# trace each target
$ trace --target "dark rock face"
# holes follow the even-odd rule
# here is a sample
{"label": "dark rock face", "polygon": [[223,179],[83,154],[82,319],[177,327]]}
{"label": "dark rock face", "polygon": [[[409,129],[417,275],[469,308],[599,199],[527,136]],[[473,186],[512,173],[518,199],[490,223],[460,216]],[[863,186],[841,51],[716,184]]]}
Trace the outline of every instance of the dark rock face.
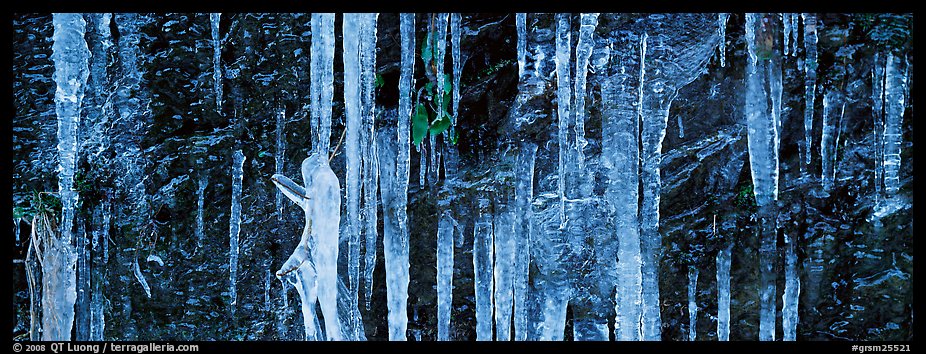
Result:
{"label": "dark rock face", "polygon": [[[213,86],[213,48],[209,14],[113,15],[108,46],[102,18],[87,13],[92,72],[83,105],[76,187],[80,195],[76,235],[109,234],[91,247],[93,291],[103,296],[106,340],[303,340],[299,295],[272,275],[297,245],[304,221],[301,210],[285,200],[280,214],[272,181],[280,146],[284,175],[296,176],[312,145],[309,112],[309,66],[312,32],[309,14],[222,14],[220,26],[224,98],[218,111]],[[554,249],[532,249],[531,290],[550,284],[571,284],[573,297],[567,310],[566,339],[573,340],[573,323],[590,318],[614,323],[614,289],[593,286],[615,274],[594,270],[596,253],[614,240],[601,236],[613,231],[603,197],[607,182],[601,160],[603,126],[602,82],[640,65],[638,54],[619,51],[638,47],[642,34],[649,35],[651,62],[674,95],[650,95],[644,107],[667,107],[668,115],[661,147],[657,266],[662,340],[688,340],[688,268],[698,268],[696,339],[717,340],[717,287],[715,256],[732,243],[730,340],[756,340],[759,326],[759,234],[750,168],[744,107],[747,52],[743,14],[731,14],[725,34],[725,67],[716,52],[716,14],[602,14],[596,29],[588,83],[585,130],[589,204],[582,207],[584,239],[551,239]],[[800,288],[797,340],[909,340],[913,338],[913,91],[904,92],[899,192],[892,196],[877,193],[875,169],[881,158],[872,95],[876,54],[893,53],[912,72],[911,15],[823,14],[818,16],[818,75],[808,175],[800,172],[804,137],[804,49],[781,57],[783,83],[779,157],[778,235],[776,338],[781,338],[785,239],[796,239]],[[559,146],[555,63],[555,15],[527,15],[530,51],[543,52],[535,78],[519,80],[514,14],[465,14],[463,18],[461,99],[455,146],[437,138],[447,163],[457,163],[455,182],[439,173],[439,181],[418,184],[420,154],[412,147],[408,210],[410,236],[409,339],[437,339],[436,238],[440,214],[448,208],[458,224],[455,235],[451,340],[476,340],[476,313],[473,260],[474,223],[481,214],[498,214],[514,203],[517,158],[525,142],[537,146],[532,206],[536,233],[551,231],[545,220],[556,218]],[[28,14],[14,17],[13,203],[17,237],[14,259],[26,258],[35,192],[57,191],[57,166],[54,64],[50,59],[54,28],[49,14]],[[378,19],[376,72],[384,84],[376,90],[377,129],[394,129],[400,67],[399,16],[383,13]],[[228,231],[232,190],[232,154],[240,149],[244,156],[236,304],[229,293]],[[379,241],[369,310],[360,301],[365,335],[370,340],[388,339],[384,254]],[[836,125],[834,186],[828,193],[821,188],[824,94],[834,90],[845,96],[845,107]],[[336,18],[331,147],[345,130],[340,14]],[[14,264],[15,336],[27,336],[30,325],[28,284],[23,263]],[[419,48],[427,32],[430,15],[417,14],[416,37]],[[347,247],[342,233],[338,274],[347,284]],[[345,155],[340,152],[329,163],[344,187]],[[416,91],[428,83],[423,62],[415,60]],[[147,296],[132,270],[137,262],[152,294]],[[577,14],[571,19],[574,37],[579,28]],[[450,148],[458,151],[458,161],[446,157]],[[448,42],[446,73],[452,72]],[[648,93],[657,81],[644,81]],[[50,206],[58,218],[61,206]]]}

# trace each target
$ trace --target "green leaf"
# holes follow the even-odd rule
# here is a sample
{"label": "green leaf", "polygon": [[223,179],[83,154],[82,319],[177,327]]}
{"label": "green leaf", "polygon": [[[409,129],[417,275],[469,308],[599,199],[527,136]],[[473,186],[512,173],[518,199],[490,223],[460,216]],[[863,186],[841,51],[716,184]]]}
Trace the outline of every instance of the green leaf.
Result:
{"label": "green leaf", "polygon": [[431,35],[432,34],[428,33],[425,40],[422,42],[421,49],[421,57],[425,64],[425,67],[427,67],[432,58],[432,50],[430,45],[431,41]]}
{"label": "green leaf", "polygon": [[450,93],[452,89],[452,84],[450,80],[450,75],[448,74],[444,74],[444,90],[445,94],[448,93]]}
{"label": "green leaf", "polygon": [[375,87],[378,89],[383,87],[384,85],[384,81],[383,76],[378,73],[377,73],[375,77]]}
{"label": "green leaf", "polygon": [[438,135],[442,133],[448,129],[451,125],[451,121],[444,111],[444,115],[432,122],[430,127],[430,131],[431,135]]}
{"label": "green leaf", "polygon": [[425,84],[425,90],[431,94],[433,97],[435,85],[433,82],[429,82]]}
{"label": "green leaf", "polygon": [[420,103],[417,104],[415,112],[412,116],[412,138],[415,145],[418,146],[423,140],[428,130],[428,113],[426,108],[424,104]]}

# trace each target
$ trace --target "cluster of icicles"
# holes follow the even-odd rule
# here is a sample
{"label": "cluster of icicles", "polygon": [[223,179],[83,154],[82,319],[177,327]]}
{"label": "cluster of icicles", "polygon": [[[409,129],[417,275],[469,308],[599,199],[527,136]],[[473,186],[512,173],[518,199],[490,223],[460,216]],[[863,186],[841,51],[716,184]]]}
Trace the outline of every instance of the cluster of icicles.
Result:
{"label": "cluster of icicles", "polygon": [[[277,116],[276,147],[276,209],[280,215],[290,211],[283,195],[305,210],[306,227],[296,250],[274,274],[297,289],[302,302],[306,340],[365,340],[358,302],[361,280],[368,310],[376,252],[367,252],[361,262],[361,241],[369,251],[377,249],[377,203],[386,206],[383,213],[389,340],[406,340],[409,273],[409,229],[407,213],[409,173],[410,124],[415,54],[415,14],[400,14],[401,61],[397,126],[374,131],[377,14],[343,14],[344,97],[346,120],[345,228],[339,230],[341,196],[339,179],[329,168],[335,45],[335,14],[311,14],[311,104],[312,154],[302,163],[303,185],[283,176],[283,112]],[[607,48],[609,60],[627,63],[613,79],[602,84],[602,96],[614,104],[602,110],[612,117],[603,126],[602,158],[610,172],[604,199],[622,207],[612,212],[618,228],[612,237],[619,238],[615,261],[614,337],[620,340],[660,340],[661,328],[658,285],[660,158],[669,107],[679,88],[694,80],[718,46],[720,65],[727,65],[724,56],[728,14],[719,14],[712,35],[705,37],[701,52],[688,53],[695,70],[680,72],[647,66],[674,50],[648,33],[638,33],[637,40]],[[803,168],[810,164],[810,129],[814,115],[817,21],[814,14],[745,15],[748,50],[745,106],[750,164],[760,218],[760,340],[774,340],[776,311],[774,263],[778,253],[775,242],[778,188],[778,158],[782,94],[781,57],[761,61],[757,56],[773,27],[781,26],[783,36],[776,39],[785,55],[798,53],[798,38],[803,38],[806,111]],[[534,159],[538,146],[525,142],[517,159],[516,194],[511,208],[496,216],[480,215],[475,222],[473,256],[478,340],[537,340],[560,340],[564,337],[566,305],[574,292],[546,288],[537,312],[527,311],[528,267],[531,258]],[[552,29],[528,29],[529,14],[515,14],[520,90],[534,89],[550,59],[555,63],[559,162],[558,194],[560,230],[582,217],[577,206],[590,197],[583,189],[587,78],[599,13],[581,13],[577,41],[573,46],[571,14],[557,14]],[[75,266],[86,266],[71,239],[78,193],[73,189],[80,112],[92,54],[83,34],[92,29],[109,41],[109,15],[101,15],[101,24],[90,29],[80,14],[54,14],[55,105],[58,119],[59,187],[64,212],[60,228],[64,247],[48,249],[44,264],[56,267],[57,276],[47,276],[44,302],[52,315],[43,320],[44,340],[70,340],[77,290]],[[876,183],[887,197],[897,192],[900,161],[900,120],[903,114],[907,74],[901,70],[901,59],[889,54],[878,54],[873,76],[876,140],[880,144]],[[462,15],[443,13],[430,17],[434,40],[438,99],[443,99],[444,66],[449,32],[452,73],[452,116],[457,119],[460,101]],[[437,235],[438,340],[450,340],[454,236],[458,223],[443,205]],[[825,190],[832,188],[834,171],[833,121],[840,119],[846,103],[837,91],[823,94],[822,181]],[[233,154],[229,268],[231,304],[235,307],[243,156],[240,149]],[[785,286],[782,315],[785,340],[795,340],[800,282],[797,275],[794,237],[786,237]],[[717,253],[717,335],[720,340],[730,339],[730,250],[729,246]],[[211,14],[216,106],[222,107],[219,14]],[[128,20],[120,24],[123,39],[119,43],[125,65],[135,65],[137,31]],[[608,340],[608,323],[575,323],[575,340]],[[345,233],[348,247],[348,285],[337,283],[338,233]],[[689,270],[689,339],[695,340],[697,268]],[[439,158],[432,135],[430,163],[422,163],[420,180],[436,180]],[[102,302],[92,301],[91,339],[103,339]],[[554,31],[555,53],[543,53],[532,32]],[[203,239],[203,191],[209,183],[202,179],[197,190],[198,213],[195,237]],[[454,151],[444,151],[445,176],[455,179]],[[147,294],[152,296],[135,260],[135,274]],[[320,301],[325,331],[319,325],[315,302]],[[136,67],[125,71],[138,77]]]}

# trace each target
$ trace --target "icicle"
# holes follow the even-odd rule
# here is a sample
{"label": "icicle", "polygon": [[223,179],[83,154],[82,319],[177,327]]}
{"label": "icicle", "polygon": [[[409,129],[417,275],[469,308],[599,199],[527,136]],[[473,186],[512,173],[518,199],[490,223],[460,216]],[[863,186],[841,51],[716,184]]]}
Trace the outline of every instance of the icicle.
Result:
{"label": "icicle", "polygon": [[571,40],[570,13],[561,13],[556,15],[556,46],[555,61],[556,69],[558,133],[559,149],[558,178],[558,192],[560,199],[561,225],[565,228],[566,220],[565,204],[566,196],[566,173],[567,166],[572,166],[572,161],[566,161],[570,155],[569,150],[571,144],[568,138],[568,130],[572,116],[570,106],[571,99],[570,90],[570,52]]}
{"label": "icicle", "polygon": [[783,42],[782,49],[784,55],[788,55],[790,47],[789,44],[791,38],[791,34],[792,30],[791,14],[787,13],[780,13],[779,17],[782,22],[783,26],[783,36],[782,34]]}
{"label": "icicle", "polygon": [[[275,139],[275,149],[274,153],[275,169],[275,174],[283,174],[285,161],[285,143],[284,136],[286,119],[285,110],[281,107],[276,116]],[[283,194],[278,189],[275,196],[275,203],[278,221],[281,222],[284,220],[284,213]]]}
{"label": "icicle", "polygon": [[495,341],[507,341],[511,339],[510,333],[513,298],[513,276],[515,257],[515,231],[514,214],[512,210],[508,210],[506,205],[496,205],[502,211],[496,214],[494,221],[494,265],[493,269],[494,275],[494,287]]}
{"label": "icicle", "polygon": [[593,37],[595,29],[597,26],[599,13],[582,13],[580,19],[580,26],[579,37],[576,46],[576,62],[575,99],[575,123],[577,167],[580,171],[584,169],[585,163],[584,148],[588,144],[585,138],[585,118],[586,114],[585,109],[586,85],[589,61],[595,43]]}
{"label": "icicle", "polygon": [[784,293],[782,297],[782,317],[783,341],[796,341],[796,329],[798,322],[798,305],[800,290],[800,280],[797,268],[796,243],[795,239],[785,234],[785,241],[787,245],[785,257],[785,286]]}
{"label": "icicle", "polygon": [[241,219],[241,205],[240,203],[242,190],[243,170],[243,166],[246,158],[240,149],[233,154],[232,179],[232,195],[229,233],[230,241],[229,261],[230,281],[230,291],[231,300],[230,304],[232,313],[234,313],[237,305],[237,288],[236,290],[239,246],[239,238]]}
{"label": "icicle", "polygon": [[[477,341],[491,341],[493,332],[492,314],[493,310],[493,290],[494,286],[493,277],[493,262],[494,256],[493,245],[494,241],[491,215],[482,215],[475,225],[474,230],[474,244],[473,249],[476,310],[476,327]],[[480,209],[486,208],[489,200],[481,199],[480,204]]]}
{"label": "icicle", "polygon": [[[781,70],[774,52],[773,22],[763,22],[764,15],[754,14],[746,14],[746,40],[749,51],[747,62],[746,102],[745,109],[749,131],[748,138],[749,157],[755,196],[759,207],[760,237],[760,319],[759,340],[770,341],[775,339],[775,278],[774,265],[777,253],[776,244],[776,223],[777,215],[776,204],[778,193],[778,152],[779,148],[778,129],[778,113],[781,107],[774,107],[781,103],[775,99],[776,92],[780,92],[780,80]],[[763,58],[760,62],[756,53],[760,51],[773,53],[771,58]],[[770,96],[773,107],[768,106]],[[772,43],[772,48],[765,47]]]}
{"label": "icicle", "polygon": [[516,28],[518,36],[517,43],[519,78],[524,76],[526,63],[527,49],[527,42],[526,13],[516,13]]}
{"label": "icicle", "polygon": [[424,140],[417,148],[420,157],[419,168],[419,187],[423,189],[426,184],[427,162],[426,156],[427,148],[421,148],[424,144]]}
{"label": "icicle", "polygon": [[730,300],[731,296],[730,279],[731,255],[732,243],[719,251],[716,258],[718,299],[717,332],[718,341],[728,341],[730,332]]}
{"label": "icicle", "polygon": [[803,38],[805,53],[804,63],[805,85],[805,99],[804,122],[805,139],[804,144],[804,155],[805,172],[809,173],[811,162],[811,149],[813,141],[812,135],[813,125],[813,118],[816,82],[817,56],[817,47],[816,18],[815,14],[807,13],[802,14],[804,30],[804,40]]}
{"label": "icicle", "polygon": [[54,30],[52,52],[55,72],[53,77],[56,84],[55,99],[55,108],[58,124],[57,138],[58,164],[57,168],[59,193],[62,206],[62,217],[60,225],[58,242],[45,245],[43,283],[43,340],[70,340],[72,327],[75,314],[74,307],[76,300],[76,251],[72,245],[73,236],[72,232],[78,200],[78,193],[73,189],[75,168],[78,160],[78,132],[80,125],[81,104],[89,74],[89,49],[84,38],[86,23],[80,14],[57,14],[53,15]]}
{"label": "icicle", "polygon": [[363,102],[362,67],[364,60],[361,53],[363,41],[361,33],[363,26],[364,14],[343,14],[343,21],[344,98],[346,119],[346,139],[345,143],[346,163],[347,238],[349,247],[348,254],[348,274],[351,304],[357,303],[356,299],[359,288],[360,247],[362,227],[361,212],[361,176],[364,168],[362,154],[366,152],[362,147],[361,140],[366,143],[365,135],[369,134],[368,129],[363,127]]}
{"label": "icicle", "polygon": [[393,235],[384,234],[385,267],[391,271],[386,272],[389,340],[406,340],[408,287],[409,281],[409,237],[407,213],[407,197],[410,159],[409,154],[410,143],[411,91],[413,87],[413,80],[415,53],[415,13],[402,13],[400,18],[401,64],[399,86],[399,104],[397,137],[397,151],[395,203],[395,212],[399,231]]}
{"label": "icicle", "polygon": [[884,101],[883,105],[884,113],[883,153],[884,179],[884,190],[888,196],[896,194],[900,187],[899,178],[899,173],[901,162],[902,129],[901,125],[905,107],[904,99],[907,83],[903,72],[900,67],[902,58],[897,57],[889,53],[886,59],[884,90]]}
{"label": "icicle", "polygon": [[729,17],[729,13],[718,13],[718,29],[720,40],[719,47],[720,59],[721,67],[725,67],[726,37],[726,28]]}
{"label": "icicle", "polygon": [[148,298],[151,298],[151,291],[149,286],[145,278],[141,272],[137,259],[135,259],[133,263],[133,271],[134,275],[144,290]]}
{"label": "icicle", "polygon": [[884,98],[884,62],[884,56],[880,53],[875,53],[874,56],[872,72],[872,96],[873,128],[872,132],[873,138],[875,155],[874,159],[875,165],[875,195],[878,200],[882,197],[883,176],[884,172],[883,157],[883,141],[884,121],[884,112],[883,108]]}
{"label": "icicle", "polygon": [[[367,303],[372,296],[373,271],[376,265],[377,233],[377,187],[379,176],[379,164],[376,148],[377,144],[374,133],[375,124],[375,86],[376,64],[376,29],[378,14],[374,13],[362,14],[360,47],[362,118],[363,143],[361,149],[363,156],[363,189],[364,199],[363,212],[365,243],[365,254],[363,275],[365,287],[364,292]],[[353,320],[354,338],[360,338],[362,328],[362,320],[357,301],[357,289],[352,287],[352,309],[355,313],[351,316]]]}
{"label": "icicle", "polygon": [[220,22],[221,14],[219,13],[210,13],[210,19],[212,39],[212,43],[214,51],[213,58],[213,70],[214,88],[216,99],[216,112],[220,114],[222,109],[223,82],[221,64]]}
{"label": "icicle", "polygon": [[337,268],[340,215],[340,188],[338,179],[328,164],[328,154],[324,150],[315,152],[302,162],[301,169],[304,187],[297,184],[284,175],[272,175],[272,181],[289,199],[302,208],[305,214],[306,223],[298,246],[276,273],[276,277],[294,276],[304,289],[300,293],[303,307],[307,336],[312,334],[310,321],[314,315],[316,295],[325,319],[326,336],[328,340],[343,340],[345,335],[349,337],[351,333],[349,327],[342,327],[338,309],[339,286]]}
{"label": "icicle", "polygon": [[530,142],[525,142],[521,145],[515,170],[517,181],[515,192],[515,208],[516,216],[514,228],[516,254],[513,279],[514,313],[514,328],[515,332],[514,339],[518,341],[528,340],[528,302],[530,251],[530,245],[532,230],[532,209],[535,161],[537,152],[537,145]]}
{"label": "icicle", "polygon": [[268,268],[265,274],[264,283],[264,311],[271,311],[270,304],[270,291],[272,280],[272,276],[271,271],[268,266]]}
{"label": "icicle", "polygon": [[629,41],[614,52],[623,57],[614,59],[624,64],[615,75],[601,81],[602,123],[602,146],[601,163],[606,172],[607,180],[604,196],[610,207],[615,226],[614,237],[618,238],[616,297],[615,340],[632,341],[641,339],[642,292],[641,245],[638,214],[639,198],[639,125],[640,91],[641,87],[634,63],[641,66],[644,52],[637,53],[641,57],[633,58],[633,51],[644,42]]}
{"label": "icicle", "polygon": [[695,266],[689,266],[688,273],[688,277],[689,281],[688,286],[688,301],[689,323],[689,335],[688,337],[689,341],[695,341],[697,336],[696,327],[698,313],[697,302],[697,284],[699,272]]}
{"label": "icicle", "polygon": [[[459,106],[461,98],[460,91],[460,82],[462,70],[461,41],[461,27],[462,17],[460,13],[453,13],[450,20],[451,48],[452,64],[453,68],[452,103],[452,124],[449,133],[450,141],[454,141],[456,134],[456,127],[458,124],[460,112],[459,111]],[[445,166],[445,174],[447,172]]]}
{"label": "icicle", "polygon": [[835,175],[837,139],[838,120],[842,114],[845,102],[841,92],[834,90],[827,90],[824,95],[823,105],[824,111],[823,116],[821,142],[821,162],[822,166],[821,177],[821,182],[823,190],[828,193],[832,191]]}
{"label": "icicle", "polygon": [[197,241],[197,246],[202,248],[204,237],[204,212],[205,190],[208,185],[207,174],[201,174],[197,190],[197,210],[195,234]]}
{"label": "icicle", "polygon": [[679,139],[684,138],[684,129],[682,117],[680,116],[681,115],[677,116],[677,122],[679,130],[678,137],[681,138]]}
{"label": "icicle", "polygon": [[[334,90],[332,89],[334,78],[333,66],[335,45],[335,31],[334,27],[335,13],[313,13],[311,18],[312,36],[310,63],[311,122],[313,150],[328,151],[331,132],[331,109]],[[354,81],[354,85],[360,81]]]}
{"label": "icicle", "polygon": [[800,18],[801,14],[799,13],[790,13],[792,30],[791,28],[791,42],[792,46],[791,51],[791,56],[797,56],[798,43],[799,35],[798,27],[800,22]]}
{"label": "icicle", "polygon": [[438,226],[437,241],[437,290],[438,304],[437,308],[438,326],[438,336],[437,340],[442,341],[450,340],[450,329],[452,302],[452,288],[454,247],[453,243],[454,225],[455,222],[449,210],[446,210],[441,214]]}
{"label": "icicle", "polygon": [[105,328],[105,319],[103,273],[108,261],[107,253],[108,249],[104,246],[108,243],[109,235],[109,220],[110,222],[109,209],[110,205],[108,199],[103,199],[94,209],[93,215],[94,225],[92,245],[92,250],[96,259],[93,265],[95,275],[93,278],[93,290],[91,295],[89,336],[88,340],[97,341],[102,341]]}

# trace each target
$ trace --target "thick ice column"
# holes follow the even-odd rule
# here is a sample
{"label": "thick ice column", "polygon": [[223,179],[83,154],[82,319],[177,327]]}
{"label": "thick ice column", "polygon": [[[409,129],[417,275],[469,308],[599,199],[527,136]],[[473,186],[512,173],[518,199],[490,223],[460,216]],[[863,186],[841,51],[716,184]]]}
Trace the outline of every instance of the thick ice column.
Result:
{"label": "thick ice column", "polygon": [[886,60],[884,88],[884,101],[883,105],[884,113],[883,149],[884,183],[884,191],[888,196],[896,194],[900,187],[899,178],[899,173],[901,162],[902,122],[905,106],[904,100],[907,87],[907,79],[901,67],[903,59],[888,53]]}
{"label": "thick ice column", "polygon": [[798,304],[800,292],[800,278],[797,267],[796,244],[795,238],[785,234],[786,247],[785,254],[785,287],[782,299],[783,304],[782,313],[783,340],[788,341],[796,341],[796,330],[799,319],[798,314]]}
{"label": "thick ice column", "polygon": [[[491,215],[481,215],[474,226],[474,243],[473,250],[475,298],[476,302],[476,325],[477,341],[492,341],[493,325],[492,319],[493,309],[493,290],[494,286],[493,275],[493,264],[494,254],[493,245],[494,241],[492,220]],[[488,200],[480,200],[480,209],[488,207]]]}
{"label": "thick ice column", "polygon": [[56,84],[55,105],[58,124],[57,140],[58,138],[58,178],[59,194],[62,205],[62,217],[60,225],[58,242],[46,245],[43,264],[43,340],[70,340],[75,313],[76,291],[76,250],[72,244],[73,238],[72,231],[79,194],[72,188],[77,159],[81,104],[89,74],[89,49],[84,38],[86,23],[80,14],[53,14],[54,32],[52,50],[52,59],[55,67],[54,80]]}
{"label": "thick ice column", "polygon": [[530,251],[530,247],[532,231],[532,209],[535,161],[538,147],[535,143],[525,141],[521,144],[515,169],[516,183],[514,207],[516,215],[514,228],[515,248],[515,262],[513,272],[514,322],[514,339],[518,341],[528,340],[528,302]]}
{"label": "thick ice column", "polygon": [[642,289],[642,340],[661,340],[661,321],[659,287],[658,260],[661,248],[662,238],[658,230],[659,220],[659,204],[661,189],[659,166],[661,162],[661,146],[665,135],[670,104],[677,92],[668,86],[666,82],[659,78],[650,78],[657,70],[647,69],[648,57],[651,51],[657,51],[656,46],[648,50],[648,35],[644,33],[640,49],[641,53],[639,102],[641,122],[641,179],[643,196],[640,208],[640,221]]}
{"label": "thick ice column", "polygon": [[[311,21],[312,32],[310,62],[311,125],[313,150],[327,151],[330,143],[331,127],[331,110],[334,92],[333,88],[334,74],[333,68],[335,44],[335,31],[334,27],[335,13],[313,13]],[[356,36],[357,32],[351,33]],[[359,82],[354,80],[353,84]]]}
{"label": "thick ice column", "polygon": [[501,211],[496,213],[494,220],[494,291],[495,337],[496,341],[507,341],[511,339],[510,333],[513,298],[513,276],[515,257],[515,232],[514,214],[506,204],[499,204],[495,206]]}
{"label": "thick ice column", "polygon": [[438,340],[443,341],[450,340],[450,328],[452,304],[452,288],[454,247],[453,243],[454,227],[455,222],[450,214],[449,210],[446,210],[441,214],[438,226],[437,239],[437,290],[438,304],[437,308],[438,326]]}
{"label": "thick ice column", "polygon": [[728,341],[730,332],[730,301],[731,297],[730,276],[732,243],[718,252],[716,259],[718,299],[717,328],[717,337],[719,341]]}
{"label": "thick ice column", "polygon": [[[759,339],[764,341],[775,340],[775,283],[776,275],[774,267],[777,257],[776,234],[779,156],[778,126],[780,107],[773,107],[776,103],[773,96],[775,91],[780,91],[781,79],[780,58],[774,48],[774,40],[777,30],[774,26],[775,21],[764,22],[762,18],[770,18],[760,14],[746,14],[746,41],[750,52],[747,59],[745,112],[747,120],[749,157],[755,196],[759,207],[760,241],[759,259],[760,265],[760,320]],[[770,57],[759,57],[760,53],[767,53]]]}
{"label": "thick ice column", "polygon": [[813,137],[812,138],[815,92],[816,88],[817,50],[817,34],[816,29],[817,25],[816,15],[812,13],[802,13],[803,22],[804,38],[803,40],[805,52],[804,64],[805,84],[805,98],[804,121],[805,140],[804,143],[804,162],[802,171],[806,173],[810,173]]}
{"label": "thick ice column", "polygon": [[624,63],[612,76],[601,81],[602,141],[601,163],[607,177],[607,183],[604,195],[612,215],[616,237],[618,241],[617,265],[615,339],[628,341],[641,339],[642,291],[641,254],[638,212],[640,179],[639,150],[639,80],[640,41],[627,40],[617,44],[616,54],[620,57],[612,59]]}
{"label": "thick ice column", "polygon": [[362,153],[361,142],[367,133],[363,125],[362,79],[361,36],[362,23],[364,15],[348,13],[343,15],[343,51],[344,73],[344,95],[346,122],[346,138],[345,142],[346,164],[346,208],[347,218],[346,229],[348,244],[348,274],[351,303],[356,304],[359,288],[360,246],[362,229],[361,210],[361,197]]}
{"label": "thick ice column", "polygon": [[243,171],[243,165],[245,161],[245,157],[241,150],[237,150],[233,155],[232,174],[232,194],[229,232],[230,242],[229,260],[230,286],[229,290],[231,298],[230,307],[234,315],[237,304],[237,292],[236,288],[237,280],[237,273],[239,249],[239,238],[241,218],[241,207],[240,202],[242,189]]}
{"label": "thick ice column", "polygon": [[409,177],[410,120],[411,114],[411,94],[415,55],[415,14],[404,13],[400,15],[401,64],[399,86],[399,105],[397,135],[397,146],[395,212],[398,226],[395,235],[384,234],[385,267],[391,271],[386,272],[389,332],[389,340],[406,340],[407,318],[407,306],[409,275],[409,238],[407,212],[407,192]]}
{"label": "thick ice column", "polygon": [[575,90],[574,94],[575,100],[575,125],[576,143],[575,145],[577,161],[576,169],[583,170],[585,166],[584,148],[588,144],[585,135],[585,126],[586,108],[585,110],[586,86],[589,61],[595,44],[593,38],[595,29],[597,26],[599,13],[582,13],[580,19],[579,37],[576,46],[576,53]]}
{"label": "thick ice column", "polygon": [[[360,43],[361,91],[362,141],[361,148],[363,166],[363,214],[365,245],[366,249],[364,267],[365,296],[368,300],[372,295],[372,284],[373,272],[376,263],[377,219],[377,198],[378,170],[379,170],[374,131],[375,123],[375,86],[376,64],[376,26],[378,17],[378,13],[361,14]],[[362,321],[357,300],[358,290],[355,283],[351,285],[351,291],[352,327],[355,331],[355,337],[359,337],[362,326]]]}
{"label": "thick ice column", "polygon": [[565,202],[566,194],[567,166],[572,166],[573,161],[569,159],[571,155],[569,150],[572,144],[569,138],[569,128],[574,122],[571,112],[570,55],[571,39],[570,14],[566,13],[556,14],[556,49],[555,53],[556,75],[556,83],[557,87],[556,94],[557,105],[559,154],[558,173],[558,191],[560,198],[561,223],[565,226],[566,220]]}
{"label": "thick ice column", "polygon": [[221,56],[220,25],[221,13],[210,13],[210,20],[213,51],[213,70],[214,92],[216,99],[216,112],[221,113],[223,89]]}
{"label": "thick ice column", "polygon": [[689,341],[695,341],[697,337],[696,325],[698,316],[697,299],[697,284],[699,272],[698,268],[694,266],[689,266],[688,273],[688,301],[689,323]]}
{"label": "thick ice column", "polygon": [[824,95],[823,106],[824,110],[823,115],[821,142],[821,163],[822,167],[821,176],[821,182],[824,192],[828,193],[832,190],[835,178],[836,162],[836,154],[839,122],[840,122],[844,111],[845,103],[845,99],[842,93],[837,90],[833,90],[827,89]]}

